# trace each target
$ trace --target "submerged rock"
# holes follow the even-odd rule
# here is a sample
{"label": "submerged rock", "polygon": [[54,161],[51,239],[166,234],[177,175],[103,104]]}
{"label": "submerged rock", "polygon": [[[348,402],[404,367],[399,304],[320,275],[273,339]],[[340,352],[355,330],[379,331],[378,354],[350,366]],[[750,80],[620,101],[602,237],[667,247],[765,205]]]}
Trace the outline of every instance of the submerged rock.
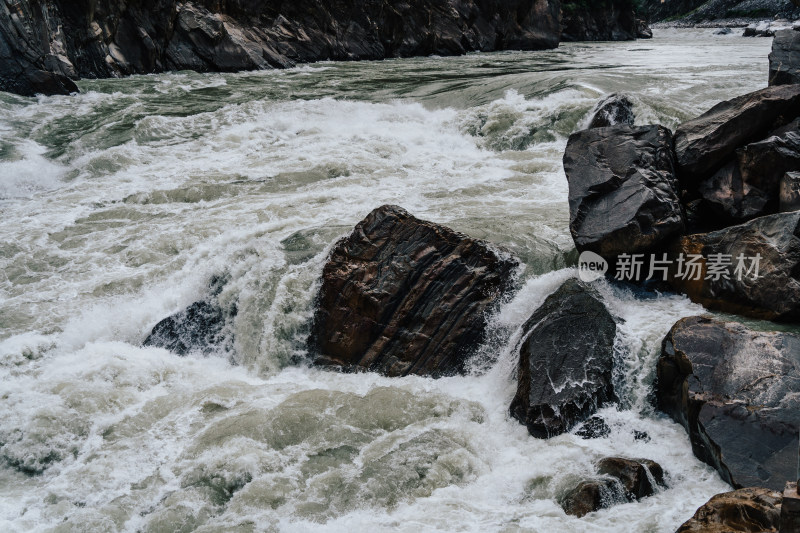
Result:
{"label": "submerged rock", "polygon": [[633,125],[635,120],[635,116],[633,112],[633,104],[629,98],[625,95],[613,93],[597,103],[592,112],[592,118],[590,122],[589,128],[606,127],[621,124]]}
{"label": "submerged rock", "polygon": [[797,472],[798,430],[800,426],[800,337],[792,334],[754,331],[740,324],[701,317],[690,317],[678,321],[664,339],[657,367],[656,395],[659,408],[687,429],[695,455],[718,470],[723,479],[735,487],[760,485],[776,490],[782,489],[786,479],[793,479]]}
{"label": "submerged rock", "polygon": [[601,477],[582,481],[561,499],[561,505],[567,514],[582,517],[589,513],[618,504],[634,501],[653,495],[656,491],[658,485],[664,485],[664,473],[662,467],[653,461],[644,459],[630,459],[619,457],[608,457],[599,461],[597,465],[597,472]]}
{"label": "submerged rock", "polygon": [[793,29],[787,29],[776,32],[772,45],[772,50],[769,56],[769,75],[768,80],[770,86],[776,85],[795,84],[800,83],[800,31]]}
{"label": "submerged rock", "polygon": [[582,424],[580,428],[574,433],[584,439],[606,438],[611,432],[610,428],[604,419],[599,416],[592,416]]}
{"label": "submerged rock", "polygon": [[685,225],[672,154],[672,134],[661,126],[619,126],[584,130],[570,136],[563,161],[569,185],[570,229],[577,248],[580,252],[588,250],[610,259],[622,253],[641,253],[649,251],[683,232]]}
{"label": "submerged rock", "polygon": [[473,239],[437,224],[419,220],[398,206],[383,206],[373,211],[357,225],[354,231],[335,246],[324,269],[309,345],[318,365],[335,366],[348,370],[371,370],[390,376],[404,376],[410,374],[440,376],[464,372],[467,359],[484,337],[488,313],[510,287],[518,262],[485,242]]}
{"label": "submerged rock", "polygon": [[233,342],[233,337],[227,322],[236,315],[236,309],[226,309],[219,303],[218,296],[224,282],[221,278],[214,278],[210,285],[210,294],[203,300],[193,303],[187,308],[158,322],[143,343],[143,346],[151,346],[164,348],[179,355],[185,355],[192,352],[207,353],[230,350]]}
{"label": "submerged rock", "polygon": [[718,104],[702,115],[680,125],[675,132],[674,145],[680,180],[689,189],[695,189],[700,182],[713,174],[730,161],[738,148],[763,139],[774,129],[788,124],[800,115],[800,85],[781,85],[759,90]]}
{"label": "submerged rock", "polygon": [[[670,255],[673,260],[669,281],[674,288],[686,294],[694,301],[713,309],[766,319],[795,322],[800,320],[800,220],[800,211],[760,217],[745,223],[709,233],[688,235],[680,238],[671,246]],[[677,264],[683,261],[680,272]]]}
{"label": "submerged rock", "polygon": [[559,39],[559,2],[552,0],[507,0],[502,2],[421,0],[413,2],[361,2],[346,0],[330,3],[300,0],[292,2],[213,2],[161,0],[134,2],[107,0],[84,2],[18,0],[14,2],[0,2],[0,90],[28,94],[36,92],[62,94],[76,89],[69,78],[102,78],[176,70],[231,71],[289,67],[298,63],[325,60],[356,60],[436,54],[449,55],[506,49],[531,50],[557,47]]}
{"label": "submerged rock", "polygon": [[523,327],[524,334],[520,350],[517,391],[510,407],[511,415],[527,426],[529,433],[537,438],[547,438],[564,433],[593,414],[602,405],[616,400],[612,380],[616,323],[594,290],[576,279],[570,279],[546,299],[543,305],[535,311]]}
{"label": "submerged rock", "polygon": [[707,503],[700,507],[691,519],[686,522],[678,529],[676,533],[778,533],[780,525],[781,503],[782,497],[780,492],[758,487],[750,487],[715,495]]}

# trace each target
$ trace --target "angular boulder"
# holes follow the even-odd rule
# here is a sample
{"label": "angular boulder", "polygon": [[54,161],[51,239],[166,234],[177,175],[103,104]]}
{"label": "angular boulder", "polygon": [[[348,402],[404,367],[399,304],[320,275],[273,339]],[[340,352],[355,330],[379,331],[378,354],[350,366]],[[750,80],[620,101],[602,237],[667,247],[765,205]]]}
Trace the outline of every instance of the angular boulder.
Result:
{"label": "angular boulder", "polygon": [[694,516],[682,525],[675,533],[778,533],[780,525],[781,506],[782,496],[779,492],[759,487],[750,487],[715,495],[708,502],[698,509]]}
{"label": "angular boulder", "polygon": [[724,480],[736,488],[757,485],[780,491],[787,479],[794,479],[797,472],[798,432],[800,428],[800,336],[784,333],[755,331],[735,322],[726,322],[699,316],[680,319],[663,340],[662,352],[657,365],[656,395],[658,407],[687,429],[694,454],[700,459],[716,469]]}
{"label": "angular boulder", "polygon": [[488,313],[511,286],[518,261],[483,241],[475,240],[441,225],[419,220],[398,206],[383,206],[371,212],[350,235],[337,243],[325,265],[309,342],[310,351],[316,355],[316,364],[350,370],[371,370],[390,376],[421,375],[440,376],[464,372],[467,359],[484,337]]}
{"label": "angular boulder", "polygon": [[[694,301],[712,309],[765,319],[795,322],[800,320],[800,213],[796,211],[760,217],[745,223],[709,233],[688,235],[677,239],[670,247],[671,268],[669,282],[677,290],[686,294]],[[690,261],[697,266],[689,266]]]}
{"label": "angular boulder", "polygon": [[538,438],[547,438],[567,432],[574,426],[590,417],[602,405],[616,400],[612,379],[616,323],[594,290],[585,284],[571,278],[546,299],[523,326],[524,334],[520,349],[517,392],[510,406],[511,415],[527,426],[529,433]]}
{"label": "angular boulder", "polygon": [[581,131],[570,136],[563,161],[569,186],[570,230],[579,251],[592,251],[610,260],[622,253],[640,253],[650,251],[683,232],[685,225],[684,213],[679,198],[678,183],[674,173],[671,132],[660,126],[640,126],[620,125]]}
{"label": "angular boulder", "polygon": [[800,115],[800,85],[779,85],[753,92],[718,104],[702,115],[680,125],[675,132],[674,141],[675,155],[680,178],[684,186],[690,190],[696,188],[698,183],[711,175],[732,159],[736,150],[744,145],[764,139],[773,130],[789,123]]}
{"label": "angular boulder", "polygon": [[777,31],[773,40],[771,53],[769,55],[769,74],[768,81],[770,86],[777,85],[796,84],[800,83],[800,31],[791,29]]}
{"label": "angular boulder", "polygon": [[567,514],[582,517],[589,513],[621,503],[636,501],[654,494],[658,485],[664,485],[664,473],[662,467],[653,461],[645,459],[630,459],[619,457],[607,457],[597,462],[597,472],[601,477],[581,481],[577,486],[566,493],[561,499],[561,505]]}
{"label": "angular boulder", "polygon": [[788,212],[800,210],[800,172],[788,172],[781,178],[779,193],[779,212]]}
{"label": "angular boulder", "polygon": [[622,94],[613,93],[597,103],[592,112],[589,128],[606,127],[621,124],[633,125],[635,120],[635,116],[633,112],[633,104],[627,96]]}
{"label": "angular boulder", "polygon": [[646,20],[640,19],[636,19],[636,37],[643,39],[650,39],[653,37],[653,33]]}

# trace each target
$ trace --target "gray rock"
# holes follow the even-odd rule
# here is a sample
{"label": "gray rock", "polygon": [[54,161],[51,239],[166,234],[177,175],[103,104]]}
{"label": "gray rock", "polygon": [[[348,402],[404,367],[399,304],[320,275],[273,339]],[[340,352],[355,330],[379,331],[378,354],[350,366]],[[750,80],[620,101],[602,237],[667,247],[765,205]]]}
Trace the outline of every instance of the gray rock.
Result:
{"label": "gray rock", "polygon": [[776,32],[772,45],[772,50],[769,56],[769,86],[775,85],[794,84],[800,83],[800,31],[792,29],[787,29]]}
{"label": "gray rock", "polygon": [[614,93],[599,101],[596,105],[592,112],[592,118],[590,122],[589,128],[606,127],[621,124],[634,125],[635,117],[633,110],[633,104],[629,98],[625,95]]}
{"label": "gray rock", "polygon": [[731,28],[726,27],[724,28],[720,28],[714,31],[712,35],[730,35],[732,32]]}
{"label": "gray rock", "polygon": [[417,219],[398,206],[383,206],[373,211],[357,225],[353,232],[335,246],[324,268],[309,344],[310,352],[316,355],[316,364],[348,370],[371,370],[390,376],[420,375],[441,376],[464,372],[467,359],[484,338],[488,313],[511,287],[518,261],[507,254],[499,251],[485,242],[473,239],[440,225]]}
{"label": "gray rock", "polygon": [[570,229],[578,251],[590,250],[610,260],[620,253],[639,253],[651,250],[683,232],[685,225],[683,210],[680,203],[678,185],[674,172],[671,132],[660,126],[636,126],[620,125],[606,128],[598,128],[581,131],[570,136],[564,156],[564,167],[569,184]]}
{"label": "gray rock", "polygon": [[719,103],[703,115],[681,124],[675,132],[674,143],[679,176],[684,186],[691,190],[697,187],[699,183],[713,174],[732,159],[736,150],[748,144],[762,140],[774,129],[790,123],[800,115],[800,85],[782,85],[767,88]]}
{"label": "gray rock", "polygon": [[[766,319],[796,322],[800,320],[800,213],[796,211],[760,217],[745,223],[709,233],[683,236],[672,244],[669,252],[674,266],[669,280],[674,288],[688,295],[692,300],[712,309]],[[692,255],[701,256],[698,264],[703,268],[699,275],[680,276],[675,262],[680,258],[688,259]],[[709,263],[719,266],[719,274],[709,273],[708,267]],[[757,257],[758,274],[752,270]],[[743,268],[736,272],[740,263]]]}
{"label": "gray rock", "polygon": [[690,317],[678,321],[664,339],[661,356],[658,362],[656,394],[658,407],[687,429],[695,455],[718,470],[723,479],[736,488],[756,485],[780,491],[787,479],[793,479],[797,472],[798,431],[800,427],[800,337],[792,334],[755,331],[740,324],[701,317]]}
{"label": "gray rock", "polygon": [[564,433],[596,412],[597,408],[616,399],[612,382],[614,340],[616,333],[616,323],[593,289],[574,279],[570,279],[546,299],[543,305],[533,313],[523,327],[524,335],[521,345],[517,380],[518,388],[510,407],[511,415],[527,426],[529,433],[537,438],[547,438]]}

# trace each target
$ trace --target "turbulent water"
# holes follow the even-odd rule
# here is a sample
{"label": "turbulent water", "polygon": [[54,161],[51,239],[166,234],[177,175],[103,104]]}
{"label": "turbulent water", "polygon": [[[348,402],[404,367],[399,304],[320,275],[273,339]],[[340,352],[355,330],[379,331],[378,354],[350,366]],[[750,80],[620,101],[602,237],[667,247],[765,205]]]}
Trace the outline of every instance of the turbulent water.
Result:
{"label": "turbulent water", "polygon": [[[632,95],[639,124],[658,122],[671,127],[722,100],[766,85],[769,40],[711,36],[710,31],[661,30],[653,41],[564,45],[554,52],[482,54],[358,63],[321,63],[283,71],[234,74],[181,73],[81,83],[81,96],[29,99],[0,94],[0,531],[308,531],[415,531],[671,532],[712,495],[727,489],[716,473],[693,457],[684,429],[652,411],[649,398],[660,341],[677,318],[704,311],[680,296],[639,294],[600,284],[612,311],[625,320],[617,339],[619,406],[602,410],[613,430],[607,439],[583,440],[571,434],[538,441],[508,415],[520,325],[560,282],[576,274],[561,159],[568,134],[582,127],[593,104],[604,94],[622,90]],[[386,203],[399,204],[417,216],[505,246],[524,260],[518,291],[494,316],[490,341],[477,348],[474,375],[439,380],[338,374],[309,367],[305,343],[319,276],[330,246],[373,208]],[[602,457],[613,454],[654,459],[666,469],[669,487],[638,503],[622,504],[579,519],[564,514],[557,502]],[[154,323],[200,298],[218,275],[228,280],[219,298],[237,309],[230,352],[183,357],[140,345]],[[634,440],[634,430],[647,432],[651,440]]]}

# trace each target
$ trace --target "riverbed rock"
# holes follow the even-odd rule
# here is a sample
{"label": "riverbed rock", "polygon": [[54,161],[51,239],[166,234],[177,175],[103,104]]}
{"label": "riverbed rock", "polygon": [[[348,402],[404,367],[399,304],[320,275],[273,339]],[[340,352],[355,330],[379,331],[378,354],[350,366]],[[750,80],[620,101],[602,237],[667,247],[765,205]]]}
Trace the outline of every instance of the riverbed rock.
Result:
{"label": "riverbed rock", "polygon": [[700,459],[717,469],[723,479],[734,487],[763,486],[773,490],[782,490],[786,479],[793,479],[797,471],[798,430],[800,426],[800,336],[787,333],[755,331],[738,323],[697,316],[682,319],[675,324],[663,341],[662,352],[658,362],[656,394],[658,407],[687,429],[694,454]]}
{"label": "riverbed rock", "polygon": [[775,85],[795,84],[800,83],[800,31],[792,29],[787,29],[776,32],[772,45],[772,50],[769,56],[769,72],[768,81],[770,86]]}
{"label": "riverbed rock", "polygon": [[598,102],[592,112],[589,128],[606,127],[621,124],[634,125],[635,117],[633,110],[633,104],[627,96],[622,94],[614,93]]}
{"label": "riverbed rock", "polygon": [[481,0],[416,0],[412,2],[339,0],[325,3],[308,0],[289,2],[254,2],[242,0],[223,2],[160,0],[133,2],[120,0],[78,1],[56,0],[45,2],[21,0],[0,3],[0,90],[29,95],[37,92],[64,94],[76,89],[69,79],[103,78],[177,70],[231,71],[289,67],[298,63],[325,60],[360,60],[423,55],[455,55],[472,51],[531,50],[557,47],[560,31],[558,0],[512,0],[488,3]]}
{"label": "riverbed rock", "polygon": [[699,508],[692,518],[679,527],[676,533],[778,533],[780,525],[780,520],[782,496],[780,492],[760,487],[750,487],[715,495],[705,504]]}
{"label": "riverbed rock", "polygon": [[700,116],[681,124],[675,132],[674,143],[676,160],[681,181],[687,189],[694,189],[703,180],[712,175],[732,159],[736,150],[748,144],[762,140],[773,130],[788,124],[800,116],[800,85],[781,85],[770,87],[719,103]]}
{"label": "riverbed rock", "polygon": [[643,253],[651,250],[683,232],[685,225],[684,213],[679,198],[678,182],[675,176],[672,152],[672,134],[663,126],[639,126],[619,125],[613,127],[584,130],[570,136],[563,161],[569,186],[570,229],[578,251],[592,251],[613,262],[614,257],[622,253]]}
{"label": "riverbed rock", "polygon": [[443,226],[417,219],[401,208],[387,205],[376,209],[357,225],[351,234],[336,244],[324,268],[309,344],[311,353],[316,355],[316,364],[350,370],[371,370],[390,376],[420,375],[441,376],[464,372],[467,360],[484,337],[488,314],[511,287],[518,260],[482,241],[472,239]]}
{"label": "riverbed rock", "polygon": [[612,381],[616,324],[594,289],[575,279],[570,279],[560,286],[532,315],[523,326],[524,337],[521,343],[517,378],[518,388],[510,407],[511,415],[527,426],[529,433],[537,438],[547,438],[564,433],[596,412],[599,407],[616,399]]}
{"label": "riverbed rock", "polygon": [[[668,281],[675,289],[686,294],[694,301],[712,309],[764,319],[793,322],[800,322],[800,212],[794,211],[760,217],[745,223],[709,233],[688,235],[677,239],[670,248],[669,257],[673,262]],[[682,258],[684,262],[679,272],[679,262]],[[690,260],[698,266],[688,266]]]}
{"label": "riverbed rock", "polygon": [[631,459],[620,457],[607,457],[597,462],[597,472],[601,477],[581,481],[576,487],[567,492],[561,500],[562,507],[567,514],[582,517],[589,513],[618,504],[636,501],[654,494],[658,485],[664,485],[664,472],[661,466],[654,461],[643,459]]}

